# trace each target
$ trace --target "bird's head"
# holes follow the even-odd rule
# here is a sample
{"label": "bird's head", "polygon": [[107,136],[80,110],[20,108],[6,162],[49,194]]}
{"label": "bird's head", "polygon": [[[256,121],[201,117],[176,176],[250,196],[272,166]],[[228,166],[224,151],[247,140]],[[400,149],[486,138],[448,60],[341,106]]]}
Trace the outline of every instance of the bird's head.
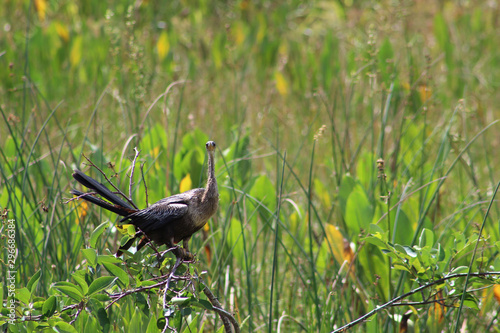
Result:
{"label": "bird's head", "polygon": [[208,141],[206,144],[206,148],[208,152],[212,152],[215,151],[216,145],[217,144],[213,141]]}

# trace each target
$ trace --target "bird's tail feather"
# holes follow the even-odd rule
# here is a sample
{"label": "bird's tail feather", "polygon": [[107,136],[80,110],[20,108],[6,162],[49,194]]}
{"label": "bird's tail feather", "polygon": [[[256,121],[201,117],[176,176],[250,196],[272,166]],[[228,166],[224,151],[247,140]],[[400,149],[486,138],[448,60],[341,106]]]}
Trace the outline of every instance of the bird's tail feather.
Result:
{"label": "bird's tail feather", "polygon": [[87,193],[76,190],[75,191],[74,189],[69,192],[72,194],[80,197],[83,199],[99,206],[110,211],[122,216],[126,216],[136,211],[136,210],[124,207],[117,205],[113,205],[108,202],[101,199],[89,193]]}
{"label": "bird's tail feather", "polygon": [[86,175],[82,172],[78,170],[74,170],[73,178],[81,184],[89,189],[94,191],[98,194],[104,198],[110,202],[108,202],[90,194],[86,195],[82,192],[75,190],[71,190],[71,193],[75,195],[80,196],[84,199],[106,209],[122,216],[126,216],[136,211],[136,209],[132,208],[129,204],[122,200],[105,186],[92,178]]}

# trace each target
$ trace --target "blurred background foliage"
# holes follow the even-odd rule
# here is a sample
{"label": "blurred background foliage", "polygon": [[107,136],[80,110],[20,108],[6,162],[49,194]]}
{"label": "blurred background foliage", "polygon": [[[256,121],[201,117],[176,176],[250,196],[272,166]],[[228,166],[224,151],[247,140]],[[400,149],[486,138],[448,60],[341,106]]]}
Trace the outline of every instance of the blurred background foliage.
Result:
{"label": "blurred background foliage", "polygon": [[[245,330],[330,331],[351,321],[393,297],[464,265],[475,271],[500,270],[498,252],[500,208],[496,200],[489,214],[484,213],[499,177],[498,135],[500,70],[499,5],[493,1],[198,1],[23,1],[1,0],[0,27],[0,103],[3,120],[0,124],[0,204],[7,218],[15,218],[18,253],[17,287],[23,292],[31,276],[41,271],[38,282],[23,298],[27,309],[35,296],[44,299],[55,294],[63,302],[52,282],[71,280],[77,270],[92,270],[85,248],[93,248],[100,256],[115,251],[121,237],[114,228],[106,229],[97,243],[89,245],[88,236],[104,221],[116,222],[116,217],[91,206],[63,204],[72,185],[71,169],[84,168],[84,153],[126,191],[134,146],[141,150],[138,165],[143,163],[148,199],[137,168],[132,197],[140,207],[182,190],[205,184],[205,141],[217,141],[216,167],[221,195],[219,212],[203,235],[195,236],[191,248],[198,252],[198,269],[208,271],[209,282],[228,311],[235,313]],[[394,308],[357,328],[362,332],[397,331],[405,325],[416,332],[432,332],[464,325],[471,331],[494,331],[498,318],[499,287],[476,292],[474,302],[457,319],[457,286],[434,290],[450,298],[449,307],[434,305]],[[133,320],[139,331],[149,329],[150,319],[162,317],[161,305],[133,314],[138,300],[128,299],[121,306],[131,311],[109,311],[112,331],[122,331]],[[219,326],[210,311],[195,314],[179,311],[179,329],[212,330]],[[97,329],[107,331],[90,313],[74,323],[77,328],[92,321]],[[470,267],[469,263],[474,245],[479,242],[481,254]],[[478,240],[478,229],[485,220],[484,239]],[[113,272],[99,269],[91,274],[95,278]],[[36,331],[36,323],[16,328]],[[412,309],[409,321],[402,315]]]}

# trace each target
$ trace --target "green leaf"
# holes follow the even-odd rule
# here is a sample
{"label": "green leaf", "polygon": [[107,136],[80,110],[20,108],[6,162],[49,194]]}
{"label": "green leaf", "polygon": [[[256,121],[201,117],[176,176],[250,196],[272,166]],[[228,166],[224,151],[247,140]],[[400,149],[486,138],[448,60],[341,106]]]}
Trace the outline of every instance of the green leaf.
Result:
{"label": "green leaf", "polygon": [[100,235],[109,227],[109,222],[107,221],[102,223],[92,232],[92,233],[90,237],[89,244],[91,248],[95,249],[96,247],[97,240],[98,240]]}
{"label": "green leaf", "polygon": [[35,290],[38,284],[41,274],[41,270],[38,270],[30,279],[26,287],[32,294]]}
{"label": "green leaf", "polygon": [[57,282],[52,285],[53,286],[51,287],[56,289],[65,295],[68,296],[78,302],[80,302],[83,298],[83,296],[81,292],[77,287],[72,284],[68,282],[60,281],[62,282]]}
{"label": "green leaf", "polygon": [[21,302],[27,305],[29,304],[33,296],[31,292],[25,287],[25,288],[16,289],[15,294],[15,298],[19,300]]}
{"label": "green leaf", "polygon": [[85,279],[84,272],[80,271],[78,271],[72,274],[73,279],[78,283],[78,284],[81,288],[82,293],[85,294],[87,293],[88,289],[88,285]]}
{"label": "green leaf", "polygon": [[55,330],[59,333],[78,333],[76,329],[74,327],[67,323],[62,321],[58,321],[54,326]]}
{"label": "green leaf", "polygon": [[109,332],[110,328],[110,321],[108,317],[107,313],[105,309],[101,307],[101,308],[98,309],[97,314],[97,318],[99,322],[100,327],[101,325],[102,332],[106,333]]}
{"label": "green leaf", "polygon": [[467,266],[461,266],[454,268],[450,273],[450,275],[455,274],[467,273],[469,271],[469,267]]}
{"label": "green leaf", "polygon": [[406,253],[407,254],[411,257],[415,258],[418,255],[416,251],[411,247],[407,246],[403,246],[404,249]]}
{"label": "green leaf", "polygon": [[346,224],[348,228],[350,234],[354,237],[356,237],[362,229],[367,229],[372,221],[373,217],[373,208],[364,190],[360,185],[356,185],[356,186],[351,193],[348,198],[346,205],[346,212],[345,216]]}
{"label": "green leaf", "polygon": [[364,238],[364,240],[368,243],[378,246],[381,250],[384,249],[386,249],[386,243],[379,238],[374,236],[369,236]]}
{"label": "green leaf", "polygon": [[211,311],[213,310],[213,306],[208,300],[202,299],[200,299],[196,301],[192,301],[191,300],[190,305],[198,307]]}
{"label": "green leaf", "polygon": [[180,305],[185,304],[189,301],[189,297],[173,297],[171,300],[172,303],[175,304]]}
{"label": "green leaf", "polygon": [[346,206],[348,198],[351,193],[356,185],[356,181],[353,178],[353,177],[348,174],[347,174],[343,176],[340,187],[338,196],[339,200],[339,203],[342,215],[343,215],[345,219],[346,212]]}
{"label": "green leaf", "polygon": [[157,333],[158,331],[156,315],[153,313],[151,313],[150,318],[148,325],[146,329],[146,333]]}
{"label": "green leaf", "polygon": [[113,264],[116,263],[120,263],[124,262],[120,259],[112,255],[98,255],[97,263],[100,264],[109,263]]}
{"label": "green leaf", "polygon": [[51,296],[43,303],[42,310],[42,314],[47,317],[49,317],[53,315],[56,310],[57,306],[57,300],[55,296]]}
{"label": "green leaf", "polygon": [[425,228],[423,228],[419,239],[419,247],[423,248],[426,246],[432,248],[434,244],[434,233],[432,230]]}
{"label": "green leaf", "polygon": [[110,274],[119,278],[120,282],[127,286],[129,285],[129,277],[125,271],[119,267],[113,264],[107,263],[103,263],[103,265]]}
{"label": "green leaf", "polygon": [[97,253],[95,249],[89,248],[88,249],[84,249],[83,248],[82,253],[87,260],[90,266],[95,267],[97,263]]}
{"label": "green leaf", "polygon": [[89,287],[88,293],[86,294],[90,296],[108,287],[114,283],[118,278],[109,276],[103,276],[105,277],[100,277],[93,281]]}
{"label": "green leaf", "polygon": [[260,175],[255,181],[250,191],[249,190],[249,195],[253,198],[252,203],[259,212],[262,218],[267,221],[275,211],[276,207],[276,197],[275,188],[273,184],[269,178],[265,175]]}

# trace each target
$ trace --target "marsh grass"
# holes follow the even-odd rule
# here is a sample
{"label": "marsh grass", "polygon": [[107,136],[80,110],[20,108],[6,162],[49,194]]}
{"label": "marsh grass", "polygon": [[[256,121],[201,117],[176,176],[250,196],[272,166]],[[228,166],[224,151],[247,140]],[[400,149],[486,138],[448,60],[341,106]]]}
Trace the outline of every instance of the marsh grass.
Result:
{"label": "marsh grass", "polygon": [[[75,284],[82,271],[92,279],[115,274],[103,264],[92,264],[93,252],[101,260],[115,251],[123,235],[114,227],[117,216],[82,204],[63,204],[69,196],[72,169],[81,168],[101,177],[84,164],[84,153],[122,189],[126,191],[135,147],[142,151],[136,165],[143,165],[146,193],[141,173],[136,169],[131,197],[139,207],[178,192],[182,181],[190,179],[193,187],[203,186],[205,174],[204,143],[209,139],[217,142],[216,169],[220,193],[220,210],[206,229],[190,241],[199,261],[183,269],[200,272],[225,309],[233,313],[244,331],[293,332],[331,332],[405,292],[452,273],[500,271],[497,185],[498,143],[498,78],[500,74],[498,24],[489,2],[437,5],[429,1],[411,3],[283,2],[266,3],[241,1],[232,5],[202,0],[192,4],[180,2],[131,4],[123,1],[108,5],[98,1],[59,4],[39,1],[26,3],[8,2],[0,22],[10,26],[0,44],[0,111],[3,121],[0,125],[0,203],[5,219],[15,219],[17,259],[16,285],[19,308],[39,314],[50,297],[56,296],[58,311],[68,302],[55,283],[65,281]],[[464,325],[471,331],[493,331],[498,321],[498,291],[494,279],[460,279],[409,297],[411,305],[392,307],[352,329],[361,332],[395,332],[406,325],[417,332],[452,331]],[[78,331],[157,331],[165,314],[158,295],[136,295],[121,300],[102,314],[98,303],[91,303],[72,325]],[[219,318],[207,308],[177,305],[172,321],[179,332],[223,330]],[[130,282],[119,281],[108,290],[127,289],[152,272],[139,264],[150,260],[150,249],[113,264],[128,274]],[[72,321],[70,315],[58,315],[56,320],[28,321],[8,326],[3,316],[0,323],[12,331],[34,331]],[[440,296],[446,305],[424,302]],[[379,158],[384,162],[383,178],[376,166]],[[6,282],[7,270],[2,265],[2,280]],[[2,227],[2,247],[5,239],[6,223]]]}

